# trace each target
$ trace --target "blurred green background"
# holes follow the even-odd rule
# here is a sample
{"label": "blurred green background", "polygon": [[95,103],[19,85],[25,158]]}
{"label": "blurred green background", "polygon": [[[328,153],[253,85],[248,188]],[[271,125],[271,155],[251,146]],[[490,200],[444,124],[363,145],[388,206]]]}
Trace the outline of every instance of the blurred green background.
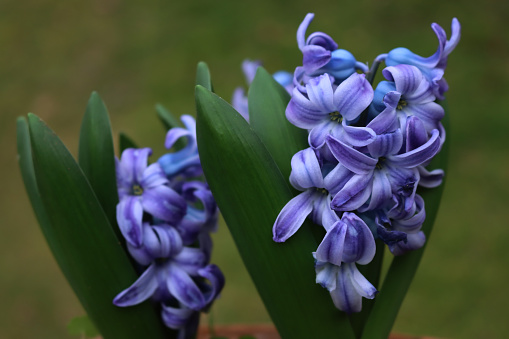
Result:
{"label": "blurred green background", "polygon": [[[309,32],[320,30],[328,33],[344,48],[350,50],[361,62],[371,62],[375,56],[402,45],[424,56],[432,55],[438,43],[429,24],[437,22],[449,32],[452,17],[457,16],[462,24],[462,40],[450,58],[446,76],[450,86],[448,96],[452,126],[448,134],[451,150],[447,187],[435,229],[420,269],[400,312],[394,331],[448,338],[507,338],[509,295],[505,292],[509,276],[509,223],[509,159],[507,150],[509,54],[508,1],[485,1],[482,6],[473,1],[448,2],[435,0],[379,1],[306,1],[278,2],[267,0],[252,2],[228,1],[209,1],[125,0],[60,1],[52,0],[3,0],[0,4],[0,108],[1,171],[4,192],[1,196],[0,255],[0,338],[67,338],[66,325],[70,319],[84,313],[56,265],[36,223],[18,173],[15,145],[15,117],[33,111],[47,122],[76,155],[79,126],[91,90],[97,90],[108,106],[115,135],[124,130],[141,145],[153,147],[157,156],[163,153],[164,132],[155,115],[154,104],[160,102],[176,114],[194,114],[194,80],[196,63],[202,59],[209,64],[216,92],[229,101],[234,88],[245,83],[239,66],[244,58],[261,59],[271,73],[282,68],[291,71],[302,61],[295,39],[297,27],[308,11],[317,13]],[[224,224],[215,236],[216,250],[214,261],[225,270],[227,286],[212,311],[216,323],[257,323],[270,321],[239,258],[226,228]]]}

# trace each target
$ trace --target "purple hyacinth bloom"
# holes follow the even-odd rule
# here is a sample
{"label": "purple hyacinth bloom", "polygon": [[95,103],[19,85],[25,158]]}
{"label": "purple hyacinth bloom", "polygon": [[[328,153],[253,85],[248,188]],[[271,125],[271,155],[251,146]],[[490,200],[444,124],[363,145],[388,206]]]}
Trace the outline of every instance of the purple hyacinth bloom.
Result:
{"label": "purple hyacinth bloom", "polygon": [[158,162],[166,175],[170,179],[177,175],[183,175],[187,177],[194,177],[199,176],[203,173],[200,162],[197,145],[196,134],[196,123],[194,117],[187,115],[182,115],[181,120],[185,126],[185,128],[177,127],[170,129],[167,134],[165,142],[165,146],[167,149],[171,149],[179,138],[187,138],[187,143],[185,147],[175,152],[165,154],[158,159]]}
{"label": "purple hyacinth bloom", "polygon": [[143,244],[142,221],[144,211],[163,221],[176,225],[183,218],[187,206],[185,200],[176,192],[168,186],[169,182],[158,163],[147,166],[148,156],[152,153],[148,147],[142,149],[126,149],[122,154],[121,159],[116,161],[116,172],[118,192],[120,201],[117,206],[117,221],[120,229],[127,242],[133,246],[138,247]]}
{"label": "purple hyacinth bloom", "polygon": [[[205,266],[205,255],[195,248],[184,247],[181,252],[172,258],[159,261],[154,261],[136,281],[128,288],[115,297],[113,303],[117,306],[126,307],[138,304],[152,297],[154,300],[165,303],[171,300],[176,300],[186,307],[195,311],[201,310],[209,306],[219,293],[224,285],[224,276],[217,266],[210,264]],[[210,283],[204,283],[204,278]]]}
{"label": "purple hyacinth bloom", "polygon": [[216,203],[207,184],[199,181],[190,181],[184,183],[181,189],[183,197],[188,201],[188,205],[186,213],[181,222],[176,227],[182,237],[184,245],[190,245],[196,242],[201,234],[207,234],[216,230],[217,226],[218,213],[219,213]]}
{"label": "purple hyacinth bloom", "polygon": [[340,220],[337,221],[328,231],[318,248],[315,254],[315,258],[319,261],[323,262],[327,262],[339,266],[343,263],[348,263],[356,262],[363,265],[370,263],[375,254],[376,247],[373,235],[366,223],[355,214],[350,212],[345,212]]}
{"label": "purple hyacinth bloom", "polygon": [[389,52],[385,61],[388,66],[393,66],[401,64],[406,64],[418,67],[424,74],[431,85],[434,94],[438,99],[443,100],[444,98],[443,94],[448,90],[448,86],[443,76],[447,63],[448,56],[454,49],[460,40],[461,28],[459,21],[454,17],[451,25],[451,37],[448,41],[445,30],[435,22],[431,26],[437,36],[439,43],[437,50],[432,56],[425,58],[418,55],[405,48],[397,48]]}
{"label": "purple hyacinth bloom", "polygon": [[427,132],[430,134],[432,130],[437,129],[441,132],[441,140],[445,142],[445,131],[439,121],[444,117],[444,108],[435,102],[435,96],[432,92],[430,85],[417,67],[408,65],[398,65],[385,68],[382,73],[388,81],[384,81],[380,82],[375,91],[373,103],[370,107],[370,115],[372,116],[385,109],[391,107],[397,114],[402,132],[405,133],[406,123],[407,117],[414,116],[418,117],[422,122]]}
{"label": "purple hyacinth bloom", "polygon": [[[329,148],[340,164],[355,173],[336,194],[331,203],[331,207],[338,211],[349,211],[359,209],[360,212],[382,208],[390,202],[393,194],[403,193],[410,196],[414,195],[419,177],[416,167],[430,160],[440,150],[440,141],[437,130],[433,131],[431,137],[426,143],[408,152],[400,153],[403,143],[403,136],[400,130],[378,135],[374,142],[367,146],[367,155],[328,135],[327,142]],[[410,123],[407,127],[407,135],[412,139],[412,126]],[[407,143],[412,143],[412,140],[406,140]]]}
{"label": "purple hyacinth bloom", "polygon": [[143,244],[137,248],[129,243],[127,245],[128,250],[132,257],[140,264],[144,266],[149,266],[155,259],[173,257],[182,251],[183,247],[183,241],[178,231],[172,226],[165,224],[152,225],[146,222],[145,222],[142,229],[143,239]]}
{"label": "purple hyacinth bloom", "polygon": [[310,80],[306,87],[306,94],[302,93],[296,88],[286,110],[286,117],[291,123],[300,128],[311,130],[309,136],[309,145],[316,149],[321,148],[324,144],[327,135],[331,134],[336,138],[354,146],[364,146],[372,142],[376,136],[372,129],[365,127],[358,127],[350,126],[348,122],[357,119],[362,112],[369,106],[373,97],[373,89],[363,74],[354,73],[335,89],[329,75],[325,74]]}
{"label": "purple hyacinth bloom", "polygon": [[306,32],[309,25],[314,18],[314,14],[308,13],[298,29],[297,36],[298,47],[303,52],[303,66],[296,69],[294,81],[298,84],[302,81],[306,84],[310,78],[326,73],[331,74],[334,78],[334,82],[338,84],[355,72],[358,67],[365,72],[368,70],[366,65],[357,62],[353,54],[346,50],[342,49],[338,49],[337,43],[328,35],[322,32],[315,32],[311,34],[306,38]]}
{"label": "purple hyacinth bloom", "polygon": [[[297,31],[297,41],[299,49],[303,52],[303,68],[307,74],[311,74],[321,67],[326,65],[331,59],[331,52],[337,49],[338,47],[337,43],[328,35],[322,32],[313,32],[306,40],[306,31],[310,23],[314,17],[314,13],[308,13],[303,21],[300,25]],[[355,71],[352,68],[352,73]]]}
{"label": "purple hyacinth bloom", "polygon": [[324,226],[326,230],[328,229],[339,219],[335,212],[330,209],[331,196],[328,192],[319,162],[313,149],[307,148],[294,155],[291,162],[292,168],[290,179],[291,184],[297,189],[303,192],[292,199],[283,207],[274,224],[273,229],[273,240],[277,242],[284,242],[298,230],[309,215],[314,222]]}
{"label": "purple hyacinth bloom", "polygon": [[339,309],[349,314],[356,312],[360,312],[362,308],[362,297],[369,299],[373,299],[378,291],[358,270],[355,263],[343,263],[339,266],[326,262],[317,261],[315,262],[316,278],[316,282],[329,291],[335,306]]}

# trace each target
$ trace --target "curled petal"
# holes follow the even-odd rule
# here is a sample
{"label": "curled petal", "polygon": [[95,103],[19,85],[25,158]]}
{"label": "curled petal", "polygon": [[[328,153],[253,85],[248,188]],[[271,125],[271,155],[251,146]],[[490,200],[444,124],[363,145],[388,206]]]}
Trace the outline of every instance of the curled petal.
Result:
{"label": "curled petal", "polygon": [[358,209],[363,212],[375,210],[381,208],[386,204],[391,202],[392,193],[391,188],[391,184],[385,172],[378,170],[374,171],[372,188],[371,197],[367,208]]}
{"label": "curled petal", "polygon": [[373,171],[372,173],[361,175],[354,175],[334,197],[331,203],[332,208],[337,211],[352,211],[357,209],[363,205],[370,197],[372,190]]}
{"label": "curled petal", "polygon": [[206,265],[208,257],[200,248],[184,247],[181,252],[176,255],[172,260],[182,269],[189,275],[197,275],[198,271]]}
{"label": "curled petal", "polygon": [[440,149],[440,144],[439,131],[435,129],[432,134],[429,140],[423,145],[409,152],[397,155],[392,155],[387,158],[393,164],[405,168],[413,168],[418,166],[426,162],[432,158],[437,154]]}
{"label": "curled petal", "polygon": [[168,272],[168,277],[166,284],[169,291],[176,299],[184,305],[196,311],[201,310],[206,305],[204,296],[203,295],[198,287],[191,277],[182,269],[178,266],[174,264],[171,264],[167,266]]}
{"label": "curled petal", "polygon": [[362,127],[350,126],[346,125],[346,121],[344,119],[342,124],[344,132],[342,136],[343,141],[355,147],[360,147],[365,146],[371,143],[375,140],[376,136],[375,132],[371,128],[367,127]]}
{"label": "curled petal", "polygon": [[337,221],[331,229],[327,233],[320,244],[315,254],[317,260],[324,262],[328,262],[338,266],[340,266],[343,260],[343,247],[345,242],[345,238],[347,231],[347,225],[342,221]]}
{"label": "curled petal", "polygon": [[308,140],[310,146],[314,149],[321,149],[326,142],[326,138],[329,134],[333,135],[339,139],[344,135],[344,131],[343,126],[335,121],[329,119],[325,119],[313,127],[309,133]]}
{"label": "curled petal", "polygon": [[421,227],[425,220],[426,214],[425,212],[424,201],[418,194],[415,198],[416,206],[416,213],[409,218],[405,219],[393,220],[392,226],[395,230],[404,232],[408,234],[412,234],[418,232],[421,228]]}
{"label": "curled petal", "polygon": [[147,189],[166,184],[169,182],[164,173],[159,163],[154,163],[147,167],[143,174],[143,178],[140,183],[143,189]]}
{"label": "curled petal", "polygon": [[[315,261],[316,283],[321,285],[322,287],[327,289],[328,291],[332,291],[336,289],[336,285],[339,266],[331,264],[327,262]],[[316,253],[313,253],[313,255],[316,260]]]}
{"label": "curled petal", "polygon": [[417,168],[419,172],[420,176],[420,178],[419,185],[423,187],[429,188],[433,188],[439,186],[442,182],[444,175],[444,171],[441,169],[437,169],[430,172],[423,166],[418,166]]}
{"label": "curled petal", "polygon": [[407,118],[406,127],[406,151],[408,152],[413,150],[425,144],[428,140],[428,135],[423,123],[418,117],[413,116]]}
{"label": "curled petal", "polygon": [[204,290],[203,292],[207,306],[209,306],[217,297],[223,288],[225,283],[225,279],[223,274],[219,268],[215,264],[210,264],[203,268],[198,271],[198,274],[202,277],[208,280],[211,284],[204,285]]}
{"label": "curled petal", "polygon": [[124,150],[118,163],[117,173],[117,177],[121,177],[126,182],[138,184],[142,182],[143,178],[144,172],[147,166],[148,158],[152,153],[151,148],[147,148],[137,149],[129,148]]}
{"label": "curled petal", "polygon": [[299,49],[303,49],[306,44],[306,39],[305,34],[306,36],[306,31],[310,23],[313,19],[314,17],[314,13],[308,13],[301,24],[299,26],[297,32],[297,40]]}
{"label": "curled petal", "polygon": [[374,159],[360,152],[329,135],[326,140],[327,143],[332,153],[337,160],[344,166],[353,172],[357,174],[366,174],[371,172],[375,167],[378,162],[378,159]]}
{"label": "curled petal", "polygon": [[307,148],[295,154],[292,158],[291,163],[292,171],[290,177],[291,183],[298,189],[302,190],[315,187],[319,188],[323,188],[324,186],[323,178],[318,160],[313,149]]}
{"label": "curled petal", "polygon": [[381,71],[386,79],[395,83],[396,90],[403,95],[407,93],[411,93],[415,92],[423,80],[423,76],[421,72],[417,67],[410,65],[400,64],[402,65],[390,66]]}
{"label": "curled petal", "polygon": [[297,87],[294,88],[292,97],[286,109],[286,116],[289,121],[296,126],[300,128],[306,129],[310,129],[325,119],[329,119],[329,112],[325,112],[321,111],[318,107],[301,93]]}
{"label": "curled petal", "polygon": [[337,109],[334,104],[334,99],[333,94],[334,94],[330,77],[327,73],[314,78],[311,78],[306,86],[307,93],[310,101],[314,104],[317,109],[323,112],[333,112]]}
{"label": "curled petal", "polygon": [[130,287],[123,291],[114,298],[113,304],[120,307],[125,307],[135,305],[140,303],[146,300],[151,297],[154,293],[158,286],[157,280],[155,279],[156,269],[155,265],[150,265],[145,271]]}
{"label": "curled petal", "polygon": [[352,172],[344,166],[339,164],[333,168],[327,175],[324,179],[324,183],[325,187],[331,195],[334,195],[344,187],[346,183],[350,180],[354,173]]}
{"label": "curled petal", "polygon": [[354,73],[340,84],[334,93],[334,99],[335,105],[342,116],[348,120],[354,120],[367,108],[373,99],[374,92],[369,82],[365,79],[365,75],[363,74]]}
{"label": "curled petal", "polygon": [[161,303],[162,308],[161,313],[162,319],[165,325],[170,328],[175,329],[180,329],[185,327],[193,313],[196,312],[184,306],[179,308],[172,307],[162,304]]}
{"label": "curled petal", "polygon": [[376,249],[375,241],[372,232],[363,220],[354,213],[346,212],[343,215],[341,220],[347,225],[347,230],[344,242],[343,257],[343,261],[346,263],[356,262],[362,265],[368,264],[374,257]]}
{"label": "curled petal", "polygon": [[389,155],[397,154],[401,148],[403,143],[403,136],[400,129],[397,129],[396,131],[383,134],[377,135],[375,140],[367,146],[369,152],[372,157],[377,159],[381,157],[385,157]]}
{"label": "curled petal", "polygon": [[307,45],[302,48],[303,58],[303,67],[306,73],[312,73],[323,66],[324,66],[330,61],[331,57],[331,51],[327,50],[321,46],[315,45]]}
{"label": "curled petal", "polygon": [[276,220],[273,227],[273,240],[276,242],[284,242],[296,232],[300,228],[307,216],[311,213],[315,194],[321,194],[314,191],[316,190],[310,189],[298,195],[292,199],[283,207]]}
{"label": "curled petal", "polygon": [[140,247],[143,242],[142,227],[143,209],[139,196],[126,196],[118,203],[116,208],[117,222],[122,234],[129,244],[135,247]]}
{"label": "curled petal", "polygon": [[392,254],[397,256],[402,255],[410,251],[418,249],[424,246],[426,239],[425,235],[422,231],[414,234],[409,234],[406,241],[401,241],[389,246],[389,248]]}
{"label": "curled petal", "polygon": [[343,264],[338,271],[336,289],[330,293],[334,303],[337,308],[349,314],[356,312],[360,312],[362,308],[362,297],[373,299],[377,291],[371,283],[359,272],[354,263],[350,263],[348,264]]}
{"label": "curled petal", "polygon": [[142,199],[142,204],[144,209],[155,217],[162,220],[166,221],[171,224],[174,225],[181,221],[185,213],[187,206],[186,202],[179,194],[169,187],[165,186],[160,186],[148,189],[143,192]]}

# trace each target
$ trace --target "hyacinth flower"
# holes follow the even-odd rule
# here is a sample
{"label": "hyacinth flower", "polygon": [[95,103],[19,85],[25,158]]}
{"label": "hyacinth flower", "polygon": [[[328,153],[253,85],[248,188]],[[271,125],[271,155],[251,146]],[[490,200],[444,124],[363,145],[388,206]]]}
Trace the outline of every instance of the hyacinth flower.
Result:
{"label": "hyacinth flower", "polygon": [[[198,143],[205,174],[244,261],[282,337],[294,338],[343,336],[347,338],[387,338],[403,296],[413,276],[431,227],[441,190],[424,190],[418,187],[436,188],[443,180],[445,171],[435,168],[443,159],[445,132],[441,120],[446,114],[439,104],[427,70],[408,62],[389,64],[395,53],[378,55],[371,68],[361,64],[348,51],[342,58],[334,38],[322,32],[305,35],[314,14],[308,14],[297,30],[297,45],[303,56],[303,63],[294,69],[294,88],[288,101],[268,77],[257,77],[248,98],[252,125],[237,117],[238,113],[205,87],[198,87],[196,93],[198,116]],[[316,282],[328,290],[328,303],[319,301],[323,295],[303,283],[310,277],[305,271],[314,250]],[[379,287],[385,246],[394,254],[383,286]],[[372,84],[380,62],[385,61],[387,66],[383,73],[385,80],[374,92]],[[441,57],[447,58],[459,35],[454,34]],[[438,62],[432,71],[442,78],[444,62]],[[267,243],[267,224],[272,225],[272,244]],[[382,293],[372,302],[362,305],[364,298],[373,299],[379,288]],[[326,313],[330,305],[345,312]],[[300,322],[317,324],[311,330]],[[287,122],[280,120],[283,106]],[[297,300],[309,300],[304,307]],[[358,313],[349,320],[346,314]]]}
{"label": "hyacinth flower", "polygon": [[325,182],[319,162],[315,152],[312,148],[308,148],[295,154],[291,161],[292,167],[292,171],[290,177],[290,181],[295,188],[303,192],[288,202],[281,211],[276,220],[273,227],[273,239],[277,242],[284,242],[298,231],[304,221],[310,214],[313,221],[318,224],[323,225],[326,230],[330,228],[338,220],[338,216],[331,210],[330,205],[331,197],[326,187]]}
{"label": "hyacinth flower", "polygon": [[[381,72],[388,81],[384,81],[380,82],[375,90],[373,102],[370,107],[370,114],[374,116],[383,110],[389,105],[395,110],[403,133],[405,132],[407,116],[416,116],[421,120],[429,134],[435,129],[439,129],[442,142],[445,141],[445,132],[440,122],[444,115],[444,108],[435,102],[436,98],[432,91],[431,87],[421,72],[417,67],[409,65],[399,65],[387,67]],[[391,91],[391,97],[386,95]]]}
{"label": "hyacinth flower", "polygon": [[178,193],[168,186],[169,182],[158,163],[147,166],[148,156],[152,153],[148,147],[143,149],[128,149],[124,151],[121,158],[116,164],[118,191],[120,201],[117,206],[117,221],[124,237],[133,246],[140,246],[143,242],[142,223],[143,211],[151,214],[157,218],[176,225],[184,216],[186,209],[186,202]]}
{"label": "hyacinth flower", "polygon": [[338,139],[342,140],[350,145],[359,146],[364,146],[375,140],[375,134],[370,128],[351,126],[349,122],[356,120],[359,116],[370,104],[373,98],[373,89],[366,80],[364,75],[355,73],[335,88],[329,75],[325,74],[309,80],[305,87],[306,92],[302,93],[296,88],[286,110],[286,118],[297,127],[310,130],[308,141],[311,147],[318,149],[324,145],[327,135],[331,134]]}
{"label": "hyacinth flower", "polygon": [[175,152],[168,153],[162,156],[158,160],[158,162],[166,176],[171,179],[173,177],[178,174],[190,177],[196,177],[202,175],[202,171],[199,159],[196,140],[196,123],[193,117],[186,115],[182,115],[181,120],[185,126],[185,128],[177,127],[170,129],[167,134],[165,142],[165,147],[170,150],[180,138],[186,138],[187,142],[185,147]]}
{"label": "hyacinth flower", "polygon": [[377,139],[367,146],[368,154],[364,154],[329,135],[327,139],[327,143],[332,153],[341,164],[355,174],[334,197],[331,203],[333,210],[346,211],[358,209],[364,210],[372,210],[382,207],[391,199],[393,192],[404,191],[409,191],[414,194],[418,174],[416,167],[430,160],[440,150],[440,140],[438,134],[438,130],[434,130],[430,139],[423,145],[409,152],[399,153],[403,143],[403,136],[400,129],[393,132],[377,135]]}
{"label": "hyacinth flower", "polygon": [[451,38],[447,41],[447,36],[444,29],[434,22],[431,26],[437,36],[439,43],[437,50],[434,54],[426,58],[418,55],[412,52],[408,49],[402,47],[391,50],[387,55],[385,59],[386,66],[393,66],[401,64],[406,64],[418,67],[423,73],[431,85],[433,93],[440,100],[444,100],[444,94],[448,89],[447,83],[443,77],[444,72],[447,65],[447,60],[449,55],[457,45],[460,39],[461,33],[461,27],[459,21],[454,17],[451,25]]}
{"label": "hyacinth flower", "polygon": [[[136,215],[136,223],[144,221],[136,243],[128,242],[127,248],[133,259],[144,268],[144,272],[132,285],[116,296],[113,302],[116,306],[125,307],[136,305],[148,299],[161,303],[161,319],[167,327],[179,330],[179,337],[191,336],[196,331],[198,312],[207,310],[224,286],[224,276],[215,265],[209,264],[212,248],[212,244],[209,233],[216,229],[218,210],[212,195],[206,183],[191,179],[202,174],[196,142],[196,124],[191,116],[183,116],[182,121],[187,128],[174,127],[167,134],[165,145],[169,149],[181,138],[187,138],[187,145],[176,152],[165,154],[154,164],[148,166],[146,172],[153,174],[151,178],[172,191],[184,203],[178,219],[168,220],[150,212],[137,209],[131,212],[128,205],[122,210],[126,182],[130,182],[133,175],[129,170],[130,167],[137,167],[143,170],[142,161],[146,163],[150,150],[126,149],[118,162],[117,181],[123,185],[119,187],[120,202],[117,217],[121,230],[127,229],[135,221],[125,216]],[[136,161],[130,163],[124,160],[137,156]],[[159,203],[165,204],[163,195]]]}
{"label": "hyacinth flower", "polygon": [[309,25],[314,18],[314,14],[308,13],[300,25],[297,31],[297,40],[298,46],[303,55],[303,65],[297,68],[295,72],[295,85],[299,88],[301,82],[307,83],[308,79],[321,74],[327,73],[334,77],[334,83],[338,84],[350,76],[358,69],[367,71],[367,66],[356,61],[355,57],[348,51],[343,49],[339,49],[337,44],[328,34],[321,32],[315,32],[311,34],[306,38],[306,32]]}

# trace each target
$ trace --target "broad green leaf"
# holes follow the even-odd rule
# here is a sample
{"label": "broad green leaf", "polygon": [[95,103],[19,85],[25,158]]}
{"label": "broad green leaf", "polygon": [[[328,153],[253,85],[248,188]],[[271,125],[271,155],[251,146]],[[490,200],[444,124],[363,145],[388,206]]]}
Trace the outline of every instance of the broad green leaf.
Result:
{"label": "broad green leaf", "polygon": [[289,187],[268,151],[249,125],[229,104],[203,87],[197,86],[196,90],[197,110],[197,134],[200,159],[209,185],[232,235],[244,263],[275,325],[283,338],[354,338],[347,315],[335,309],[327,291],[315,283],[314,261],[311,253],[316,250],[317,244],[308,223],[304,224],[299,231],[285,243],[275,243],[272,239],[272,226],[281,209],[293,196]]}
{"label": "broad green leaf", "polygon": [[125,149],[130,148],[138,148],[134,141],[124,133],[120,132],[119,135],[119,143],[120,155]]}
{"label": "broad green leaf", "polygon": [[205,62],[199,62],[197,66],[196,81],[196,85],[200,85],[212,92],[214,92],[211,80],[210,72],[208,66]]}
{"label": "broad green leaf", "polygon": [[[363,332],[362,338],[369,339],[380,339],[388,337],[402,303],[416,272],[426,246],[430,240],[430,236],[439,207],[444,188],[445,180],[448,174],[447,170],[448,148],[450,141],[450,132],[442,149],[439,154],[435,157],[427,168],[432,169],[441,168],[445,171],[444,181],[441,186],[431,189],[419,188],[418,192],[425,201],[426,219],[422,227],[427,239],[424,247],[418,250],[412,251],[401,256],[396,256],[392,261],[382,286],[380,290],[380,294],[376,296],[374,305]],[[439,102],[445,108],[446,114],[442,122],[447,131],[449,123],[449,114],[446,102]]]}
{"label": "broad green leaf", "polygon": [[78,158],[80,167],[87,178],[108,219],[119,239],[123,239],[118,227],[116,225],[116,206],[118,202],[118,198],[115,169],[115,156],[110,122],[107,109],[103,102],[97,93],[93,92],[89,100],[81,126],[79,144],[79,154]]}
{"label": "broad green leaf", "polygon": [[[28,124],[24,117],[19,117],[17,120],[17,138],[18,160],[24,184],[31,204],[38,222],[41,226],[43,232],[51,226],[38,189],[34,169]],[[48,242],[52,240],[49,238]]]}
{"label": "broad green leaf", "polygon": [[249,89],[248,95],[249,115],[250,124],[267,149],[270,153],[284,177],[288,180],[291,170],[291,160],[294,154],[301,150],[309,147],[307,140],[307,131],[299,128],[291,124],[286,118],[285,113],[286,107],[290,99],[288,92],[278,83],[273,78],[263,67],[258,67],[255,77]]}
{"label": "broad green leaf", "polygon": [[69,335],[80,335],[83,339],[84,337],[91,338],[96,337],[100,335],[100,334],[88,316],[83,316],[74,318],[68,323],[67,328]]}
{"label": "broad green leaf", "polygon": [[102,208],[86,178],[76,162],[60,140],[36,115],[28,114],[29,127],[36,182],[49,223],[41,225],[56,260],[87,313],[105,339],[114,338],[164,338],[166,330],[159,319],[159,313],[147,302],[128,308],[120,308],[113,305],[112,301],[115,296],[134,282],[138,276],[115,235]]}

